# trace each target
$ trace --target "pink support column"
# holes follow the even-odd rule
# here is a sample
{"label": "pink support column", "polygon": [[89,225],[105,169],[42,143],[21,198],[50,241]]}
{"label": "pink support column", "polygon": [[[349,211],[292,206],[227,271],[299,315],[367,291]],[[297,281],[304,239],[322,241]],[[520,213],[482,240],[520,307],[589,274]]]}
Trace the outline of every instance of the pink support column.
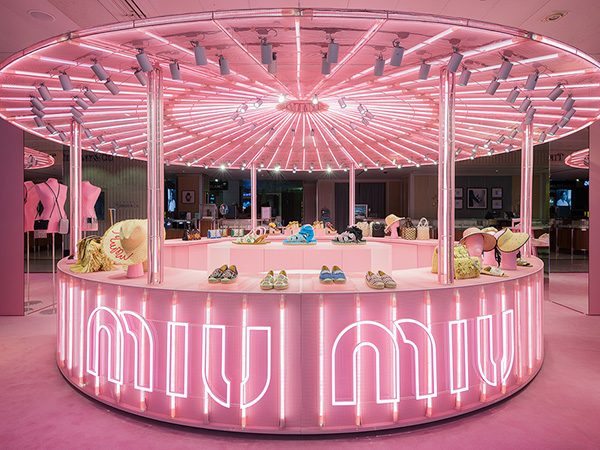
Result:
{"label": "pink support column", "polygon": [[356,190],[355,181],[355,168],[352,164],[349,168],[349,226],[355,225],[355,194]]}
{"label": "pink support column", "polygon": [[81,169],[82,154],[81,143],[81,125],[73,120],[71,122],[70,169],[70,184],[69,188],[70,196],[70,254],[75,257],[77,256],[77,243],[82,239],[82,208],[81,185],[82,180]]}
{"label": "pink support column", "polygon": [[589,179],[590,183],[589,192],[589,232],[591,237],[589,241],[590,248],[589,249],[588,302],[588,308],[587,313],[591,315],[600,315],[600,280],[596,275],[600,273],[600,239],[596,239],[600,234],[600,189],[597,187],[600,186],[600,120],[590,125],[589,132],[589,158],[590,162],[589,169]]}
{"label": "pink support column", "polygon": [[147,170],[148,195],[147,204],[148,226],[148,284],[159,284],[163,282],[164,274],[164,266],[162,249],[164,241],[164,162],[163,139],[163,111],[162,72],[160,67],[156,67],[148,73],[147,114],[147,149],[148,153]]}
{"label": "pink support column", "polygon": [[[520,209],[520,231],[532,235],[532,209],[533,155],[533,124],[525,125],[523,125],[521,160],[521,186]],[[531,238],[522,249],[522,257],[531,257]]]}
{"label": "pink support column", "polygon": [[438,175],[438,280],[439,284],[452,284],[454,280],[454,259],[453,255],[455,218],[454,201],[455,179],[454,138],[455,85],[455,74],[442,68],[440,74],[439,107],[439,152]]}
{"label": "pink support column", "polygon": [[257,172],[255,164],[253,163],[250,168],[251,193],[251,230],[256,230],[257,226]]}

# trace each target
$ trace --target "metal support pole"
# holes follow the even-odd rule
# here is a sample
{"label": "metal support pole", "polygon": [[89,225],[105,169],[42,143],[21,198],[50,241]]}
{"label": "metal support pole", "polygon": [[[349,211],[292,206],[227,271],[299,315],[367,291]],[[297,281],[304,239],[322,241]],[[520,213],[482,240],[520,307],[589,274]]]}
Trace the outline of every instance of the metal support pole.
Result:
{"label": "metal support pole", "polygon": [[438,175],[438,282],[442,284],[453,284],[454,278],[454,239],[455,217],[454,201],[455,181],[454,136],[455,92],[455,74],[443,68],[440,74],[439,105],[439,152]]}
{"label": "metal support pole", "polygon": [[257,226],[257,170],[255,164],[252,164],[250,168],[251,200],[251,230],[256,230]]}
{"label": "metal support pole", "polygon": [[349,223],[349,227],[355,225],[355,192],[356,194],[355,177],[356,173],[355,168],[352,164],[349,168]]}
{"label": "metal support pole", "polygon": [[148,73],[147,112],[147,150],[148,154],[147,169],[148,197],[147,202],[148,228],[148,284],[159,284],[163,282],[164,274],[164,266],[162,249],[164,240],[164,162],[163,139],[163,97],[162,72],[159,66]]}
{"label": "metal support pole", "polygon": [[523,125],[521,160],[521,188],[520,211],[520,231],[526,233],[531,237],[521,251],[523,257],[531,257],[532,221],[532,211],[533,155],[533,124]]}
{"label": "metal support pole", "polygon": [[70,255],[77,258],[77,243],[82,239],[82,208],[81,185],[82,180],[81,169],[82,156],[81,141],[81,125],[73,120],[71,122],[70,169],[70,212],[71,216],[70,225]]}

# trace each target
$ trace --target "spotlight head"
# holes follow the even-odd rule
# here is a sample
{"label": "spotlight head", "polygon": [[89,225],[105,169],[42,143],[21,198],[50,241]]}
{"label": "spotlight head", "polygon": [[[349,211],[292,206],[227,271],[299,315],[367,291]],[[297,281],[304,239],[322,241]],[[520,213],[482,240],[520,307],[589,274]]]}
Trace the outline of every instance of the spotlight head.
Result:
{"label": "spotlight head", "polygon": [[491,145],[491,141],[489,138],[484,145],[483,148],[487,149]]}
{"label": "spotlight head", "polygon": [[67,142],[68,140],[67,135],[63,132],[62,131],[58,133],[58,135],[62,142]]}
{"label": "spotlight head", "polygon": [[278,103],[282,103],[285,102],[286,97],[285,94],[279,94],[278,99]]}
{"label": "spotlight head", "polygon": [[576,110],[572,108],[563,116],[563,119],[570,120],[573,116],[575,114]]}
{"label": "spotlight head", "polygon": [[169,64],[170,74],[171,72],[171,78],[174,80],[180,80],[181,78],[181,73],[179,65],[177,61],[173,61],[173,62]]}
{"label": "spotlight head", "polygon": [[503,61],[499,70],[496,78],[500,80],[506,80],[509,75],[513,65],[508,59],[504,58],[503,57]]}
{"label": "spotlight head", "polygon": [[557,124],[557,125],[559,128],[563,128],[568,122],[569,120],[563,117]]}
{"label": "spotlight head", "polygon": [[523,101],[518,109],[519,111],[523,112],[527,111],[527,110],[531,104],[531,100],[527,95]]}
{"label": "spotlight head", "polygon": [[93,137],[93,136],[92,132],[88,129],[84,127],[83,126],[82,130],[84,134],[85,134],[88,139],[92,139]]}
{"label": "spotlight head", "polygon": [[224,170],[225,168],[225,164],[221,163],[219,167],[220,167],[220,170]]}
{"label": "spotlight head", "polygon": [[536,86],[539,76],[539,71],[537,70],[532,74],[528,75],[524,88],[526,90],[534,90]]}
{"label": "spotlight head", "polygon": [[80,125],[83,125],[84,123],[84,121],[82,117],[73,116],[73,120]]}
{"label": "spotlight head", "polygon": [[463,69],[457,83],[457,85],[462,86],[467,86],[468,83],[471,75],[471,73],[469,70],[465,69]]}
{"label": "spotlight head", "polygon": [[543,130],[538,139],[539,144],[540,143],[543,143],[545,140],[547,136],[547,133],[544,131]]}
{"label": "spotlight head", "polygon": [[41,119],[42,118],[46,115],[43,111],[41,111],[34,106],[33,108],[32,106],[32,113],[36,115],[35,116]]}
{"label": "spotlight head", "polygon": [[548,134],[549,136],[553,136],[558,132],[559,128],[557,124],[556,123],[549,129]]}
{"label": "spotlight head", "polygon": [[385,61],[381,55],[375,59],[374,67],[374,71],[373,74],[378,77],[383,76]]}
{"label": "spotlight head", "polygon": [[317,105],[319,103],[318,96],[319,95],[315,94],[312,99],[312,103],[313,105]]}
{"label": "spotlight head", "polygon": [[233,113],[230,118],[231,118],[232,121],[234,121],[238,118],[239,114],[237,111]]}
{"label": "spotlight head", "polygon": [[357,108],[357,109],[361,115],[364,115],[366,113],[367,109],[361,104],[359,104]]}
{"label": "spotlight head", "polygon": [[30,101],[33,107],[37,108],[38,110],[43,111],[45,107],[45,105],[36,97],[32,95],[30,95]]}
{"label": "spotlight head", "polygon": [[267,68],[269,73],[272,74],[276,74],[277,72],[278,63],[277,62],[277,54],[278,53],[274,52],[272,54],[272,61],[268,64]]}
{"label": "spotlight head", "polygon": [[310,131],[310,136],[313,137],[314,137],[315,131],[316,130],[312,129]]}
{"label": "spotlight head", "polygon": [[67,91],[73,89],[73,86],[69,77],[66,72],[60,72],[59,79],[61,85],[63,90]]}
{"label": "spotlight head", "polygon": [[114,149],[118,149],[119,147],[119,145],[117,141],[116,140],[112,140],[114,141],[111,141],[111,145],[112,145]]}
{"label": "spotlight head", "polygon": [[255,129],[257,125],[254,123],[252,123],[249,127],[249,131],[251,132],[255,130],[253,129]]}
{"label": "spotlight head", "polygon": [[89,147],[91,147],[93,151],[97,153],[99,150],[97,146],[95,145],[97,144],[91,144],[91,146]]}
{"label": "spotlight head", "polygon": [[84,87],[83,90],[84,95],[89,99],[92,104],[95,104],[97,101],[98,103],[99,98],[95,93],[86,87]]}
{"label": "spotlight head", "polygon": [[400,67],[405,49],[401,46],[400,45],[399,41],[395,40],[391,43],[393,43],[392,56],[391,55],[390,65],[394,67]]}
{"label": "spotlight head", "polygon": [[331,38],[330,42],[328,45],[328,50],[326,58],[328,63],[338,63],[339,53],[339,44],[335,43],[333,38]]}
{"label": "spotlight head", "polygon": [[245,103],[241,105],[238,110],[239,110],[240,113],[245,113],[247,111],[248,107],[249,106]]}
{"label": "spotlight head", "polygon": [[423,60],[419,70],[419,74],[418,79],[421,80],[426,80],[428,77],[431,66],[428,64]]}
{"label": "spotlight head", "polygon": [[369,122],[367,118],[363,117],[362,119],[362,123],[366,126],[369,126]]}
{"label": "spotlight head", "polygon": [[111,80],[109,78],[105,83],[105,87],[110,91],[112,95],[117,95],[120,91],[119,87]]}
{"label": "spotlight head", "polygon": [[47,124],[46,127],[47,130],[49,131],[51,135],[56,135],[58,132],[55,127],[51,124]]}
{"label": "spotlight head", "polygon": [[350,122],[349,125],[350,127],[353,131],[356,130],[356,126],[354,122]]}
{"label": "spotlight head", "polygon": [[516,86],[515,86],[511,92],[509,94],[506,100],[508,103],[513,104],[514,104],[516,100],[520,93]]}
{"label": "spotlight head", "polygon": [[505,149],[504,151],[507,153],[511,151],[512,150],[514,146],[511,144],[509,144]]}
{"label": "spotlight head", "polygon": [[555,101],[564,91],[560,83],[549,93],[548,97],[551,101]]}
{"label": "spotlight head", "polygon": [[95,59],[93,59],[94,64],[91,67],[91,68],[99,80],[103,81],[109,78],[109,75],[104,68],[100,62],[99,62]]}
{"label": "spotlight head", "polygon": [[40,117],[36,116],[34,116],[34,120],[36,125],[36,128],[41,128],[45,127],[45,123],[44,122]]}
{"label": "spotlight head", "polygon": [[486,93],[490,95],[494,95],[498,88],[500,84],[500,82],[496,79],[498,78],[494,78],[486,90]]}
{"label": "spotlight head", "polygon": [[224,76],[224,75],[228,75],[230,74],[230,70],[229,63],[228,59],[224,58],[223,55],[217,55],[219,56],[219,60],[220,74]]}
{"label": "spotlight head", "polygon": [[99,135],[97,138],[97,139],[100,144],[104,144],[105,142],[105,140],[102,135]]}
{"label": "spotlight head", "polygon": [[191,41],[193,47],[196,65],[200,66],[208,64],[207,63],[207,59],[206,54],[205,47],[201,46],[199,46],[197,41]]}
{"label": "spotlight head", "polygon": [[257,98],[254,103],[254,107],[257,108],[258,108],[262,105],[263,101],[262,98]]}
{"label": "spotlight head", "polygon": [[342,98],[338,99],[338,102],[341,109],[345,109],[347,105],[346,104],[344,97],[340,97]]}
{"label": "spotlight head", "polygon": [[42,83],[37,89],[40,95],[44,101],[49,101],[53,99],[49,90],[46,86]]}
{"label": "spotlight head", "polygon": [[74,107],[71,107],[70,113],[75,117],[82,117],[83,115],[83,113],[82,113]]}
{"label": "spotlight head", "polygon": [[238,121],[237,122],[238,126],[242,126],[244,124],[245,120],[243,117],[240,117]]}
{"label": "spotlight head", "polygon": [[143,49],[138,49],[139,53],[136,56],[136,58],[140,67],[143,72],[148,72],[152,71],[153,68],[148,56],[144,51]]}
{"label": "spotlight head", "polygon": [[147,84],[147,77],[146,75],[141,69],[137,68],[136,70],[135,68],[134,74],[136,77],[141,86],[146,86]]}
{"label": "spotlight head", "polygon": [[327,75],[331,73],[331,63],[327,61],[327,53],[323,55],[321,63],[321,72],[323,75]]}
{"label": "spotlight head", "polygon": [[505,136],[503,134],[497,139],[496,143],[498,144],[500,144],[505,140]]}
{"label": "spotlight head", "polygon": [[514,128],[509,135],[510,140],[511,139],[514,139],[516,135],[518,132],[518,128]]}
{"label": "spotlight head", "polygon": [[454,48],[454,52],[450,58],[450,59],[447,66],[447,71],[455,73],[459,67],[462,61],[463,57],[463,55],[459,53],[457,48]]}
{"label": "spotlight head", "polygon": [[575,101],[572,97],[572,94],[569,94],[567,98],[563,104],[561,108],[564,111],[568,111],[572,109],[574,105]]}
{"label": "spotlight head", "polygon": [[371,112],[367,110],[365,113],[365,117],[369,119],[370,120],[371,120],[375,117],[374,116]]}
{"label": "spotlight head", "polygon": [[532,123],[534,115],[536,111],[536,108],[533,108],[533,107],[529,109],[525,117],[524,122],[525,125],[529,125]]}
{"label": "spotlight head", "polygon": [[261,63],[264,64],[270,64],[272,61],[272,45],[267,43],[267,39],[265,38],[261,38],[261,46],[260,44],[261,52]]}
{"label": "spotlight head", "polygon": [[89,106],[84,100],[77,96],[74,96],[74,100],[83,110],[87,110],[89,107]]}

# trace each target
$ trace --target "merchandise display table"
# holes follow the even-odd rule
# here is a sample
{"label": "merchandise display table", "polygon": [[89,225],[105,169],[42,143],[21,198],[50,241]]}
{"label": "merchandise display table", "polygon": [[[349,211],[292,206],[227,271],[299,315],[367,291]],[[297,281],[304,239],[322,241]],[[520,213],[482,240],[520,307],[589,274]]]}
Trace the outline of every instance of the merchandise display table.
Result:
{"label": "merchandise display table", "polygon": [[[514,394],[534,377],[543,361],[543,263],[531,257],[533,266],[510,272],[508,278],[481,277],[443,286],[427,267],[392,271],[398,289],[372,290],[365,285],[363,272],[346,272],[349,281],[344,285],[323,285],[318,282],[318,269],[288,269],[290,284],[286,291],[260,291],[261,268],[240,276],[233,285],[208,284],[206,270],[165,268],[165,281],[159,286],[148,285],[146,278],[126,279],[124,270],[86,274],[71,273],[65,259],[59,263],[57,361],[63,376],[81,391],[110,406],[150,418],[202,428],[268,433],[336,433],[399,427],[438,420],[470,412]],[[188,245],[188,249],[207,246],[203,243]]]}

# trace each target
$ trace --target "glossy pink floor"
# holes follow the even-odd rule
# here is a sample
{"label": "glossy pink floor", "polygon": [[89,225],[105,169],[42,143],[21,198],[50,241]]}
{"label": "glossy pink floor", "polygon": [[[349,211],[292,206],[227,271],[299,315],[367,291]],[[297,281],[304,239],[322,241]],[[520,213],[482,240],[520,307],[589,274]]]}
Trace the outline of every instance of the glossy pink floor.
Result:
{"label": "glossy pink floor", "polygon": [[[325,437],[265,436],[242,435],[190,429],[138,418],[106,407],[80,394],[63,380],[55,364],[55,316],[43,316],[35,313],[25,317],[0,317],[0,447],[4,449],[93,449],[97,448],[162,449],[255,449],[287,448],[402,449],[597,449],[600,441],[600,391],[598,384],[600,369],[600,317],[586,316],[551,302],[545,302],[545,361],[541,372],[525,390],[504,402],[476,413],[439,423],[396,431]],[[49,273],[32,276],[32,298],[44,299],[47,306],[52,282]]]}

